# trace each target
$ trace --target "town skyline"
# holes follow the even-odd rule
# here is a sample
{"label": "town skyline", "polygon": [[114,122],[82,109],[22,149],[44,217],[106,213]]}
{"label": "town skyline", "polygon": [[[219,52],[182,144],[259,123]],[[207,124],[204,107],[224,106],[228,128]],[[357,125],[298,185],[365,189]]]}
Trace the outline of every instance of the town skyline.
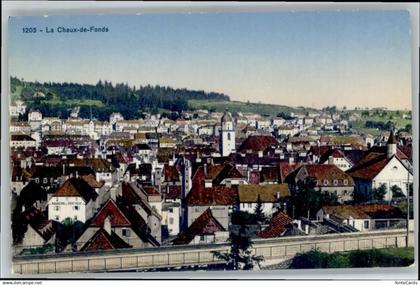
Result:
{"label": "town skyline", "polygon": [[[409,18],[407,12],[401,11],[360,12],[312,12],[192,14],[138,15],[75,17],[31,17],[22,22],[20,17],[10,19],[10,74],[18,74],[27,80],[62,82],[66,81],[95,84],[99,79],[115,82],[126,82],[130,85],[145,84],[177,87],[227,93],[234,101],[257,101],[282,105],[316,107],[341,104],[351,108],[362,104],[368,107],[385,107],[395,109],[411,109],[411,64]],[[109,32],[87,33],[23,34],[20,29],[29,26],[45,28],[93,26],[109,28]]]}

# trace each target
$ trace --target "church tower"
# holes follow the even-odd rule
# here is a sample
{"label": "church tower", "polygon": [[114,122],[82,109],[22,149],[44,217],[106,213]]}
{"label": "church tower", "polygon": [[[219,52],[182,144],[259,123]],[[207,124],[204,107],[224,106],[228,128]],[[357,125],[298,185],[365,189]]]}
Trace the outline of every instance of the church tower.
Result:
{"label": "church tower", "polygon": [[220,152],[223,157],[228,156],[233,152],[235,152],[236,145],[235,144],[235,135],[234,124],[233,119],[230,112],[226,111],[222,117],[221,120],[220,144]]}
{"label": "church tower", "polygon": [[395,131],[391,130],[387,143],[387,158],[391,158],[392,156],[396,154],[397,150],[397,141],[395,137],[394,132]]}

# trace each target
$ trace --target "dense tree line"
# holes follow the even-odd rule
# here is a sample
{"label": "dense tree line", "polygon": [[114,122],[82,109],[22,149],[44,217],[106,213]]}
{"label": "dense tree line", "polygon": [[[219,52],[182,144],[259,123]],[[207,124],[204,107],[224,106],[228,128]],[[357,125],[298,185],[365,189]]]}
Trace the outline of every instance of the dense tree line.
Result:
{"label": "dense tree line", "polygon": [[[156,112],[160,109],[166,109],[172,111],[178,112],[189,109],[188,100],[194,99],[203,100],[230,100],[228,96],[220,93],[199,91],[183,89],[175,89],[170,87],[145,85],[138,88],[129,86],[127,83],[117,83],[115,85],[108,81],[99,81],[96,85],[75,83],[35,82],[27,82],[11,76],[11,88],[12,92],[16,91],[16,86],[22,86],[22,90],[21,95],[22,99],[28,102],[29,107],[41,109],[46,116],[66,116],[73,105],[64,103],[67,100],[96,100],[103,103],[105,107],[90,106],[85,105],[81,106],[80,117],[89,117],[92,111],[92,115],[99,119],[107,118],[111,112],[121,112],[125,117],[130,118],[139,117],[142,111],[151,111]],[[33,94],[38,91],[45,94],[45,98],[33,98]],[[64,102],[62,104],[49,104],[48,101],[54,98]]]}
{"label": "dense tree line", "polygon": [[367,128],[375,128],[381,130],[389,130],[393,128],[394,128],[394,123],[390,121],[386,122],[387,123],[380,121],[366,121],[365,126]]}

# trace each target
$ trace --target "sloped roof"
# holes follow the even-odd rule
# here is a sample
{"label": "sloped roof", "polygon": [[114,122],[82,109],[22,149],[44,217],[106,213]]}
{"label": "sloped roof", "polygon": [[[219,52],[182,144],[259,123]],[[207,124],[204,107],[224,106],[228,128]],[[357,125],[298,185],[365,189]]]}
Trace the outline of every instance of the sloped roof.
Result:
{"label": "sloped roof", "polygon": [[343,220],[347,219],[351,217],[355,219],[369,219],[370,217],[369,215],[365,213],[362,209],[353,205],[339,205],[337,206],[323,206],[322,209],[326,215],[327,214],[334,215],[339,218]]}
{"label": "sloped roof", "polygon": [[28,135],[22,134],[12,134],[11,137],[11,141],[35,141],[35,139],[34,139]]}
{"label": "sloped roof", "polygon": [[126,248],[130,248],[132,247],[123,240],[116,234],[112,231],[110,235],[102,228],[100,228],[87,242],[80,250],[81,251],[89,251],[104,250],[111,249]]}
{"label": "sloped roof", "polygon": [[287,162],[280,162],[279,165],[281,178],[281,182],[284,183],[286,180],[287,176],[293,172],[296,169],[301,165],[299,164],[295,164],[293,163],[291,164]]}
{"label": "sloped roof", "polygon": [[72,159],[68,161],[69,164],[73,164],[76,166],[88,166],[98,172],[108,172],[113,170],[111,163],[101,158],[85,158],[81,159],[77,158],[76,159]]}
{"label": "sloped roof", "polygon": [[216,232],[225,231],[223,227],[212,214],[210,208],[209,208],[201,214],[190,226],[173,241],[173,245],[188,244],[197,236],[212,235]]}
{"label": "sloped roof", "polygon": [[293,219],[288,216],[284,213],[280,211],[273,215],[273,216],[269,222],[269,226],[263,230],[258,234],[261,238],[272,238],[282,236],[287,230],[287,226],[293,223]]}
{"label": "sloped roof", "polygon": [[371,180],[379,174],[388,163],[391,160],[384,155],[378,155],[372,154],[368,155],[364,160],[346,172],[354,178],[366,180]]}
{"label": "sloped roof", "polygon": [[84,180],[79,178],[70,178],[60,187],[57,190],[53,195],[53,197],[82,197],[86,203],[91,200],[96,200],[96,199],[98,195],[94,189]]}
{"label": "sloped roof", "polygon": [[104,184],[106,182],[102,181],[98,182],[93,174],[87,174],[89,175],[85,175],[81,176],[83,180],[87,182],[92,188],[101,188]]}
{"label": "sloped roof", "polygon": [[223,166],[223,167],[219,173],[217,175],[213,181],[215,184],[219,184],[220,183],[225,179],[231,178],[236,179],[234,178],[238,179],[243,178],[242,175],[236,168],[233,164],[229,163],[228,163],[224,165]]}
{"label": "sloped roof", "polygon": [[249,150],[256,152],[260,151],[264,151],[268,146],[273,145],[278,145],[279,143],[274,137],[270,136],[261,136],[257,135],[259,136],[249,136],[241,145],[238,149],[239,152]]}
{"label": "sloped roof", "polygon": [[149,196],[159,196],[161,195],[154,186],[143,186],[143,189],[145,193]]}
{"label": "sloped roof", "polygon": [[[300,172],[303,167],[309,177],[314,177],[317,181],[317,186],[353,186],[354,182],[351,176],[345,172],[344,172],[335,165],[323,164],[308,164],[302,166],[296,173]],[[328,180],[328,185],[324,185],[324,181]],[[344,183],[344,180],[347,180],[347,183]],[[334,185],[334,181],[337,183]]]}
{"label": "sloped roof", "polygon": [[405,218],[404,215],[400,209],[389,205],[374,204],[370,205],[347,205],[329,206],[325,206],[321,209],[327,214],[332,214],[341,219],[346,219],[350,217],[357,219],[377,219],[400,218]]}
{"label": "sloped roof", "polygon": [[130,221],[128,219],[113,200],[112,199],[108,199],[108,200],[101,208],[98,212],[92,219],[90,222],[90,226],[102,227],[106,218],[109,216],[110,218],[111,226],[114,227],[130,227],[131,225]]}
{"label": "sloped roof", "polygon": [[179,181],[179,176],[180,174],[178,170],[175,165],[173,165],[165,164],[164,167],[165,180],[166,182]]}
{"label": "sloped roof", "polygon": [[335,148],[336,149],[332,149],[332,148],[328,150],[320,157],[319,162],[321,164],[329,160],[327,159],[331,156],[335,158],[343,158],[347,159],[344,153],[340,150]]}
{"label": "sloped roof", "polygon": [[192,188],[186,198],[188,206],[192,206],[217,205],[232,205],[236,202],[237,196],[237,190],[234,188],[227,187],[223,185],[216,185],[212,187],[205,187],[205,179],[204,170],[201,165],[197,170],[193,178]]}
{"label": "sloped roof", "polygon": [[263,203],[273,203],[277,201],[277,191],[282,198],[290,195],[289,189],[287,184],[266,184],[262,185],[248,184],[248,185],[244,184],[238,186],[238,197],[240,203],[246,203],[257,202],[259,195],[260,199]]}
{"label": "sloped roof", "polygon": [[180,185],[168,185],[167,188],[167,192],[165,194],[165,199],[181,199],[181,190],[182,190]]}

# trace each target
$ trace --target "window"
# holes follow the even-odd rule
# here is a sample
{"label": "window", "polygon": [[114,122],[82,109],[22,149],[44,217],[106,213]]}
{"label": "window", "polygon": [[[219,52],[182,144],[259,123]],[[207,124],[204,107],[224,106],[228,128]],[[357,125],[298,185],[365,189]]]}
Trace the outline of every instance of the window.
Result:
{"label": "window", "polygon": [[230,140],[231,140],[231,134],[229,133],[227,133],[227,139]]}
{"label": "window", "polygon": [[74,206],[74,210],[77,210],[75,211],[79,210],[79,206]]}
{"label": "window", "polygon": [[348,185],[348,180],[346,179],[344,179],[343,182],[344,185]]}
{"label": "window", "polygon": [[35,178],[35,182],[38,183],[39,183],[39,178]]}
{"label": "window", "polygon": [[56,222],[57,221],[59,220],[59,216],[56,215],[55,218]]}
{"label": "window", "polygon": [[60,210],[60,206],[55,206],[55,210],[58,211]]}
{"label": "window", "polygon": [[200,236],[200,241],[204,242],[205,241],[205,237],[204,236]]}
{"label": "window", "polygon": [[126,228],[122,229],[122,235],[126,237],[129,237],[130,235],[130,229],[124,229]]}
{"label": "window", "polygon": [[324,179],[323,183],[326,187],[328,184],[328,180],[326,179]]}
{"label": "window", "polygon": [[171,226],[174,222],[174,220],[171,216],[169,219],[169,223]]}
{"label": "window", "polygon": [[367,229],[369,228],[369,221],[364,221],[364,228]]}
{"label": "window", "polygon": [[48,179],[46,178],[45,179],[44,177],[43,182],[45,185],[48,181]]}
{"label": "window", "polygon": [[334,179],[333,183],[335,186],[338,185],[338,180],[336,179]]}
{"label": "window", "polygon": [[75,215],[74,218],[75,221],[79,220],[78,219],[77,215]]}
{"label": "window", "polygon": [[173,208],[169,208],[169,213],[173,213]]}

